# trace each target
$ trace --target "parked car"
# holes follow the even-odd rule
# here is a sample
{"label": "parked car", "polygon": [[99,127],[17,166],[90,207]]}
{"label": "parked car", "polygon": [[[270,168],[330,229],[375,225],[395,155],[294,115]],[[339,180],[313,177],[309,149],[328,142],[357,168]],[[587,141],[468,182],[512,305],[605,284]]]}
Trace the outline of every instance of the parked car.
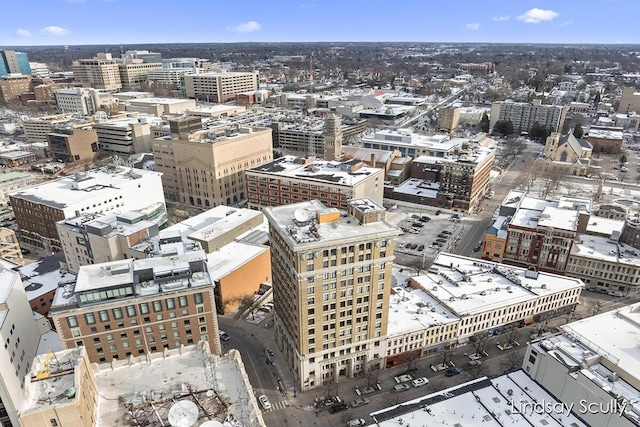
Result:
{"label": "parked car", "polygon": [[427,216],[421,216],[420,219],[420,221],[425,222],[427,222],[431,220],[431,218]]}
{"label": "parked car", "polygon": [[265,395],[260,395],[258,398],[258,400],[263,408],[264,409],[266,410],[271,409],[271,405],[268,399]]}
{"label": "parked car", "polygon": [[444,238],[439,238],[437,239],[436,240],[436,241],[442,243],[446,243],[447,240]]}
{"label": "parked car", "polygon": [[442,211],[440,210],[436,210],[435,215],[440,215]]}
{"label": "parked car", "polygon": [[421,377],[413,380],[412,383],[413,387],[419,387],[428,384],[429,380],[425,377]]}
{"label": "parked car", "polygon": [[425,245],[423,244],[422,244],[418,246],[417,250],[419,251],[423,251],[425,249]]}
{"label": "parked car", "polygon": [[479,360],[471,360],[469,363],[470,366],[477,366],[482,364],[483,363]]}
{"label": "parked car", "polygon": [[447,230],[442,230],[441,232],[442,234],[446,234],[451,235],[452,233],[451,231]]}
{"label": "parked car", "polygon": [[452,215],[451,218],[452,219],[460,219],[460,215],[456,213]]}
{"label": "parked car", "polygon": [[612,291],[608,292],[608,295],[614,297],[623,297],[624,295],[624,294],[618,291]]}
{"label": "parked car", "polygon": [[28,249],[25,248],[21,249],[21,251],[23,255],[27,255],[31,254],[31,251]]}
{"label": "parked car", "polygon": [[449,235],[444,233],[442,233],[438,234],[438,237],[441,238],[448,239],[449,237]]}
{"label": "parked car", "polygon": [[399,384],[393,387],[393,390],[397,392],[405,391],[410,389],[410,387],[408,384],[404,383],[403,384]]}
{"label": "parked car", "polygon": [[445,372],[446,377],[451,377],[460,374],[461,372],[459,368],[451,368]]}
{"label": "parked car", "polygon": [[230,338],[230,336],[226,333],[224,331],[220,330],[219,333],[220,339],[224,341],[228,341]]}
{"label": "parked car", "polygon": [[369,400],[365,398],[360,398],[356,399],[351,402],[351,406],[354,408],[359,407],[365,405],[369,403]]}
{"label": "parked car", "polygon": [[440,249],[441,247],[441,245],[436,242],[433,242],[429,247],[429,248],[434,249]]}
{"label": "parked car", "polygon": [[473,249],[474,252],[477,252],[481,250],[481,245],[476,245]]}
{"label": "parked car", "polygon": [[413,234],[419,234],[420,232],[420,230],[415,228],[411,228],[410,230],[409,228],[409,232]]}
{"label": "parked car", "polygon": [[340,412],[349,408],[349,406],[345,403],[339,403],[334,405],[329,408],[329,412],[333,414],[334,413]]}
{"label": "parked car", "polygon": [[421,222],[414,222],[413,225],[413,227],[417,227],[420,228],[424,227],[424,224]]}
{"label": "parked car", "polygon": [[360,419],[353,419],[348,421],[347,423],[347,427],[357,427],[364,426],[366,425],[366,421],[364,419],[358,418]]}

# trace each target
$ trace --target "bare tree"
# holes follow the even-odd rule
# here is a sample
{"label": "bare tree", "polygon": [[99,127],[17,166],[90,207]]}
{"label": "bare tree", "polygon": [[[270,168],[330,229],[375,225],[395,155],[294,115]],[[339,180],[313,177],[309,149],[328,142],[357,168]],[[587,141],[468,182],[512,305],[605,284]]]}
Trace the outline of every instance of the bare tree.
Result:
{"label": "bare tree", "polygon": [[518,369],[522,364],[524,356],[524,348],[520,349],[521,348],[514,350],[510,351],[501,359],[501,363],[505,370],[506,371],[512,371]]}
{"label": "bare tree", "polygon": [[488,370],[486,366],[482,364],[478,363],[480,364],[470,365],[467,371],[472,379],[476,379],[482,376],[485,376]]}

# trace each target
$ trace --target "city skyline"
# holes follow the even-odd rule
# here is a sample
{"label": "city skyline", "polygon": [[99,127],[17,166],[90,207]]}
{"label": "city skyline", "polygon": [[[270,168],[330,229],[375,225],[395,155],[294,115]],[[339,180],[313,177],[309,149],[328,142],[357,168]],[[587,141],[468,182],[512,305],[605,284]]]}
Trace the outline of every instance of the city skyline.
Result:
{"label": "city skyline", "polygon": [[396,7],[388,2],[374,1],[337,2],[333,0],[318,2],[311,0],[277,2],[273,4],[249,0],[240,6],[231,2],[211,2],[204,0],[185,0],[179,4],[179,9],[158,8],[158,3],[145,0],[126,2],[119,0],[36,0],[29,2],[11,2],[3,6],[4,15],[14,17],[0,29],[0,46],[184,43],[285,42],[404,42],[626,44],[640,43],[640,36],[630,30],[640,9],[640,3],[632,0],[569,0],[561,2],[534,0],[504,3],[496,1],[481,4],[468,0],[453,2],[414,2]]}

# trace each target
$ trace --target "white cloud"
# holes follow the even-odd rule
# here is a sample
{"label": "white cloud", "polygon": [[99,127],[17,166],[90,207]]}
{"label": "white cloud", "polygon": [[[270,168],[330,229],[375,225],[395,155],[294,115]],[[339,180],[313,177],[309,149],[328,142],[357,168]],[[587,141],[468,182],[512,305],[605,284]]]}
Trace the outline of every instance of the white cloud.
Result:
{"label": "white cloud", "polygon": [[32,33],[30,31],[23,29],[19,29],[15,32],[17,36],[26,38],[31,37]]}
{"label": "white cloud", "polygon": [[554,19],[560,15],[552,10],[547,10],[534,8],[527,11],[522,15],[518,16],[517,19],[525,22],[526,23],[531,23],[536,24],[545,21],[549,21]]}
{"label": "white cloud", "polygon": [[254,21],[247,21],[249,22],[242,23],[234,27],[229,27],[230,30],[236,32],[241,33],[245,33],[257,31],[261,29],[261,25],[258,22]]}
{"label": "white cloud", "polygon": [[511,16],[510,15],[507,15],[503,16],[493,17],[492,20],[498,22],[502,22],[510,20]]}
{"label": "white cloud", "polygon": [[70,30],[67,29],[62,27],[56,26],[48,26],[43,28],[40,32],[42,34],[47,35],[60,36],[64,36],[70,33]]}
{"label": "white cloud", "polygon": [[478,23],[470,23],[465,25],[466,29],[472,31],[478,30],[480,28],[480,24]]}

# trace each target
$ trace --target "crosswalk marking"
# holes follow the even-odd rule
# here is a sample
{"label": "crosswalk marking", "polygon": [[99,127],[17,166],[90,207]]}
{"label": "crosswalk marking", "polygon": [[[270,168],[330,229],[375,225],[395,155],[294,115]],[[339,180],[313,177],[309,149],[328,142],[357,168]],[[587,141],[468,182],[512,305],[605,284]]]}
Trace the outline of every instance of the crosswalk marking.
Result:
{"label": "crosswalk marking", "polygon": [[277,411],[285,408],[290,406],[289,402],[287,401],[280,401],[276,403],[272,403],[271,408],[268,410],[263,410],[265,413]]}

